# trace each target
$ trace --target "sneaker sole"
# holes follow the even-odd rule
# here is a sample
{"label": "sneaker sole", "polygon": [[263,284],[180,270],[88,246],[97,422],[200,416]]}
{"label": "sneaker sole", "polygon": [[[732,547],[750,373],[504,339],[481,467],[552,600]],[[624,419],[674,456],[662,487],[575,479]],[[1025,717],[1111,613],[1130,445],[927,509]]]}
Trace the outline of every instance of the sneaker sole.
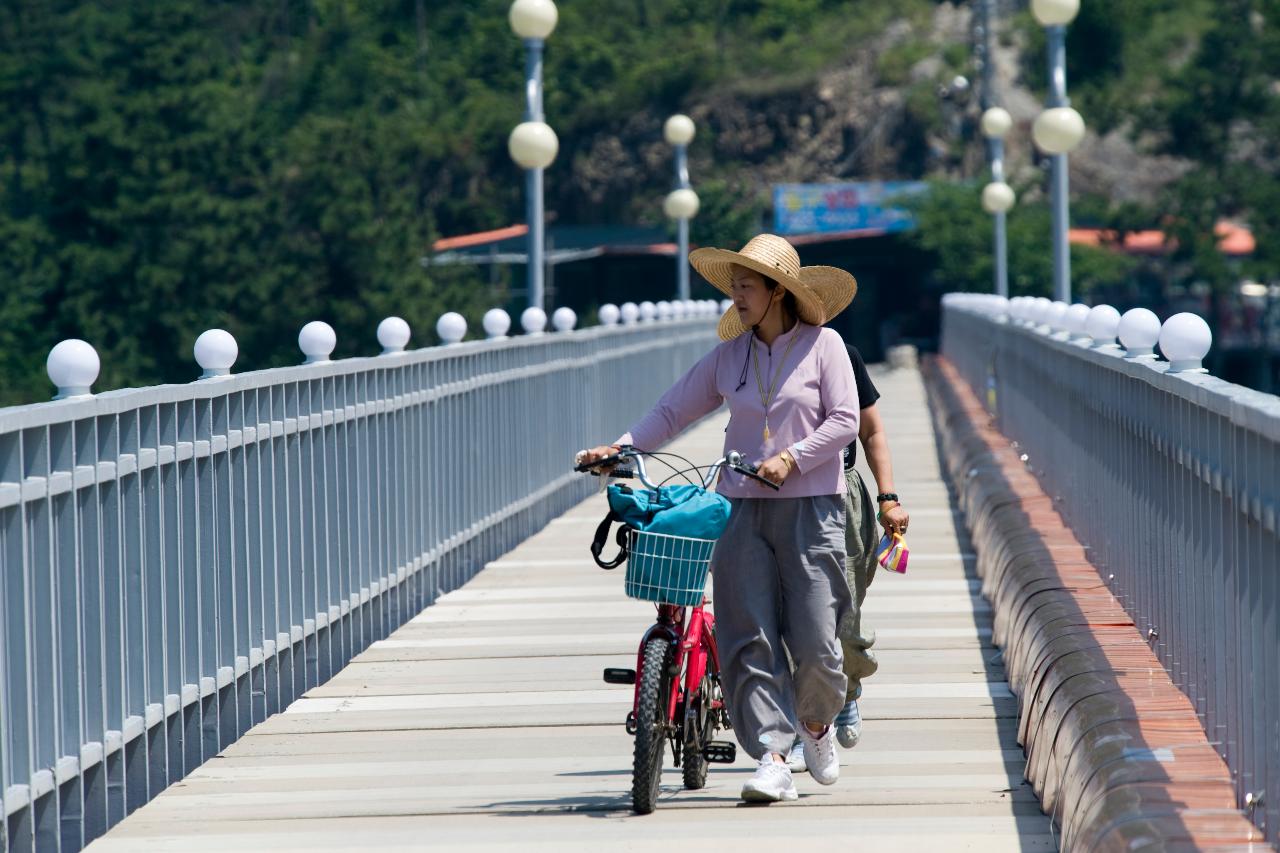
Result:
{"label": "sneaker sole", "polygon": [[769,803],[783,801],[793,801],[798,799],[798,793],[794,787],[776,794],[769,792],[744,787],[741,793],[741,799],[746,802],[753,803]]}
{"label": "sneaker sole", "polygon": [[828,786],[834,785],[839,779],[839,774],[838,772],[833,776],[825,778],[821,777],[810,772],[810,776],[821,785]]}

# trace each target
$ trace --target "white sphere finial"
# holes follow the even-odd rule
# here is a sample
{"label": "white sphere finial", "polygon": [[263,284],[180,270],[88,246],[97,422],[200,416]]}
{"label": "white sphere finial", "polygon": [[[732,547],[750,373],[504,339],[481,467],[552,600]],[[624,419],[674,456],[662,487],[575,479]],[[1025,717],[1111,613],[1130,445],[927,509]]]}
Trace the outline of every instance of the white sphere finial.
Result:
{"label": "white sphere finial", "polygon": [[390,316],[381,321],[377,328],[376,336],[378,341],[383,348],[382,355],[400,354],[404,352],[411,335],[411,331],[407,322],[398,316]]}
{"label": "white sphere finial", "polygon": [[606,326],[613,326],[618,324],[620,317],[620,309],[615,305],[611,303],[605,303],[599,307],[597,314],[600,324]]}
{"label": "white sphere finial", "polygon": [[640,306],[632,302],[625,302],[620,308],[620,317],[623,324],[628,326],[633,325],[641,318],[641,311]]}
{"label": "white sphere finial", "polygon": [[486,312],[482,319],[482,325],[488,339],[502,339],[506,337],[511,325],[511,319],[507,312],[500,308],[493,308]]}
{"label": "white sphere finial", "polygon": [[566,306],[556,309],[552,315],[552,326],[559,332],[568,332],[573,330],[577,321],[577,315],[572,309]]}
{"label": "white sphere finial", "polygon": [[1168,372],[1206,372],[1202,365],[1202,360],[1208,353],[1212,345],[1212,332],[1206,321],[1198,315],[1186,311],[1172,316],[1161,327],[1158,339],[1160,350],[1169,362]]}
{"label": "white sphere finial", "polygon": [[512,130],[508,140],[509,155],[516,164],[525,169],[545,169],[554,161],[558,151],[558,137],[550,126],[541,121],[527,121],[519,124]]}
{"label": "white sphere finial", "polygon": [[467,322],[458,312],[447,312],[438,319],[436,326],[437,335],[444,345],[452,345],[461,342],[467,332]]}
{"label": "white sphere finial", "polygon": [[1120,320],[1120,314],[1115,308],[1109,305],[1103,304],[1092,307],[1086,320],[1085,332],[1092,338],[1095,347],[1114,347]]}
{"label": "white sphere finial", "polygon": [[1074,340],[1088,340],[1089,336],[1086,331],[1086,323],[1090,313],[1090,307],[1082,303],[1074,303],[1068,309],[1065,320],[1065,326],[1070,338]]}
{"label": "white sphere finial", "polygon": [[666,321],[671,319],[673,315],[673,309],[671,303],[666,300],[661,300],[656,303],[656,318],[660,321]]}
{"label": "white sphere finial", "polygon": [[553,33],[558,20],[558,10],[553,0],[515,0],[509,10],[509,22],[514,34],[523,39],[546,39]]}
{"label": "white sphere finial", "polygon": [[535,307],[530,307],[525,309],[521,316],[521,325],[527,335],[536,335],[544,333],[547,323],[547,317],[545,313],[542,309]]}
{"label": "white sphere finial", "polygon": [[731,299],[722,299],[719,303],[719,309],[721,314],[728,312],[734,305]]}
{"label": "white sphere finial", "polygon": [[1135,308],[1123,313],[1118,326],[1118,335],[1126,350],[1126,358],[1154,358],[1153,349],[1160,336],[1161,324],[1156,314],[1145,308]]}
{"label": "white sphere finial", "polygon": [[1046,323],[1052,332],[1057,333],[1061,333],[1066,331],[1066,316],[1070,306],[1064,302],[1058,301],[1053,301],[1046,315]]}
{"label": "white sphere finial", "polygon": [[695,135],[696,129],[695,125],[691,118],[683,114],[675,114],[668,118],[664,125],[664,137],[668,144],[675,145],[687,145],[691,143]]}
{"label": "white sphere finial", "polygon": [[327,323],[323,321],[313,321],[306,324],[300,331],[298,337],[298,344],[305,357],[304,364],[330,361],[330,355],[336,346],[336,334],[333,328]]}
{"label": "white sphere finial", "polygon": [[66,339],[54,346],[47,357],[46,366],[47,374],[58,391],[53,399],[58,400],[92,396],[91,387],[98,377],[100,370],[100,361],[95,349],[88,343],[80,339]]}
{"label": "white sphere finial", "polygon": [[193,347],[193,354],[196,361],[203,370],[202,379],[228,375],[238,356],[238,345],[234,337],[223,329],[211,329],[202,333],[196,340]]}
{"label": "white sphere finial", "polygon": [[657,318],[658,314],[657,306],[652,301],[644,300],[639,305],[639,318],[642,323],[647,323],[652,322]]}

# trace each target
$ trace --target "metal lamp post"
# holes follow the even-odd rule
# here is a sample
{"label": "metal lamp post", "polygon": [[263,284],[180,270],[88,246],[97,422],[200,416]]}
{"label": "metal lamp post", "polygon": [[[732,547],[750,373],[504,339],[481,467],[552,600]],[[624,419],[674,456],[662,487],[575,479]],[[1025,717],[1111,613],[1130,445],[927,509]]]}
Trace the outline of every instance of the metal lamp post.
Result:
{"label": "metal lamp post", "polygon": [[514,128],[508,140],[509,153],[515,163],[526,170],[526,194],[528,229],[527,284],[528,306],[542,310],[544,299],[544,254],[543,171],[553,162],[558,151],[558,140],[553,130],[544,122],[542,90],[542,56],[545,40],[554,30],[559,15],[554,0],[515,0],[509,10],[509,22],[516,35],[523,39],[526,49],[526,101],[525,120]]}
{"label": "metal lamp post", "polygon": [[1038,148],[1051,156],[1051,189],[1054,265],[1054,299],[1071,304],[1070,265],[1067,231],[1069,222],[1068,203],[1068,153],[1079,145],[1084,136],[1085,128],[1081,115],[1069,106],[1066,90],[1065,49],[1065,28],[1078,14],[1079,0],[1032,0],[1032,11],[1039,23],[1047,29],[1050,87],[1048,107],[1037,117],[1032,128],[1033,138]]}
{"label": "metal lamp post", "polygon": [[1006,214],[1016,201],[1016,195],[1004,179],[1004,137],[1012,127],[1012,119],[1007,111],[999,107],[991,107],[984,112],[981,121],[982,131],[989,141],[991,160],[991,182],[984,187],[982,194],[983,208],[994,216],[995,294],[1008,298]]}
{"label": "metal lamp post", "polygon": [[688,244],[689,220],[696,214],[699,207],[699,199],[690,186],[687,164],[687,147],[694,137],[697,128],[687,115],[677,114],[670,117],[664,124],[664,138],[675,150],[675,187],[664,200],[664,211],[667,216],[676,220],[678,233],[678,247],[676,260],[677,272],[677,299],[687,301],[690,297],[690,287],[688,261]]}

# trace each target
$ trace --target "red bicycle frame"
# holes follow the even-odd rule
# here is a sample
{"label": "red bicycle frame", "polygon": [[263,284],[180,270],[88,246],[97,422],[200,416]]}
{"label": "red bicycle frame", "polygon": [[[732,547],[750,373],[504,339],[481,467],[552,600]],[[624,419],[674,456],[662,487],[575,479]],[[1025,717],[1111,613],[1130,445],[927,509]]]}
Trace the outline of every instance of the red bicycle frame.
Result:
{"label": "red bicycle frame", "polygon": [[[639,644],[632,712],[633,716],[638,712],[639,688],[643,681],[644,650],[649,641],[656,636],[664,635],[671,640],[674,651],[672,680],[676,689],[669,691],[667,722],[673,726],[676,722],[676,714],[681,702],[688,696],[695,694],[706,672],[709,656],[716,672],[720,672],[720,662],[714,636],[714,615],[706,610],[704,601],[691,609],[667,604],[657,605],[658,619],[645,633]],[[679,682],[679,675],[683,671],[685,676],[683,686]],[[721,704],[718,700],[712,710],[718,711]]]}

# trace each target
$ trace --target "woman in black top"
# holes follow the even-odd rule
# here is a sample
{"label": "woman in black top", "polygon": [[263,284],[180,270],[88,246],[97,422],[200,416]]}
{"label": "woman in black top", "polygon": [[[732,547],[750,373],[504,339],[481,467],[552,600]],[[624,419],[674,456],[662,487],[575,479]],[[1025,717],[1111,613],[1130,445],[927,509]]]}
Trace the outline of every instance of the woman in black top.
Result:
{"label": "woman in black top", "polygon": [[[846,748],[855,747],[860,738],[861,720],[857,702],[862,690],[862,680],[877,672],[878,662],[869,648],[876,642],[874,632],[862,624],[861,607],[877,566],[876,552],[879,536],[876,530],[876,517],[886,532],[906,533],[910,518],[895,492],[888,438],[876,404],[880,396],[856,347],[846,344],[856,382],[860,408],[859,440],[848,445],[845,458],[846,496],[846,577],[855,605],[838,629],[844,656],[843,667],[848,683],[845,707],[835,720],[837,740]],[[862,445],[879,493],[874,503],[855,466],[858,442]],[[797,749],[787,759],[793,770],[802,770],[803,758]]]}

